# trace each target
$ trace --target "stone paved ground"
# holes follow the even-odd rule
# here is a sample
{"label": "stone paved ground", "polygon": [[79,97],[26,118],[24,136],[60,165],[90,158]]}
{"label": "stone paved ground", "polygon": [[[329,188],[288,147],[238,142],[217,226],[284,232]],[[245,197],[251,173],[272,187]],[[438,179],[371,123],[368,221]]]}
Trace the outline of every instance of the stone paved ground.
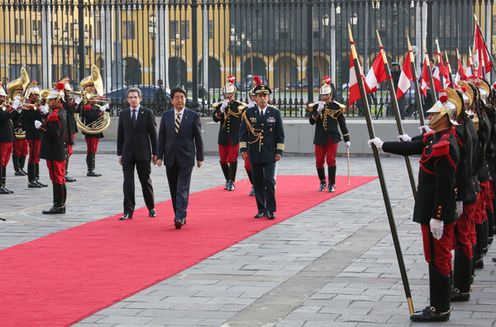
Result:
{"label": "stone paved ground", "polygon": [[[231,247],[168,279],[117,303],[81,321],[77,326],[286,326],[409,326],[408,312],[378,180],[335,198],[259,233]],[[15,195],[1,197],[0,216],[8,220],[0,224],[0,249],[35,239],[70,227],[118,213],[122,210],[122,172],[116,162],[113,143],[105,142],[100,146],[103,153],[97,156],[97,170],[105,175],[99,178],[85,178],[84,154],[75,154],[71,161],[70,172],[79,181],[68,185],[68,213],[62,216],[50,217],[41,214],[41,210],[47,208],[51,200],[51,190],[28,190],[25,178],[12,176],[12,170],[8,171],[8,186],[16,191]],[[383,157],[383,164],[413,296],[414,305],[418,310],[427,304],[427,266],[423,259],[418,225],[411,222],[412,208],[411,192],[406,177],[404,159],[395,157]],[[486,260],[486,269],[477,271],[471,302],[455,305],[450,322],[445,326],[490,326],[496,324],[496,309],[495,265],[489,259],[496,255],[492,247]],[[193,172],[192,191],[200,191],[223,183],[216,157],[208,156],[204,167]],[[279,174],[314,174],[313,158],[307,157],[285,157],[278,166]],[[157,201],[169,199],[164,167],[152,169],[152,173]],[[351,158],[353,175],[377,175],[373,158]],[[338,174],[346,174],[346,159],[338,158]],[[138,190],[137,206],[144,206],[143,200]],[[48,181],[46,170],[42,165],[42,181]],[[411,159],[414,170],[419,169],[415,159]],[[278,190],[278,196],[283,196],[283,190]]]}

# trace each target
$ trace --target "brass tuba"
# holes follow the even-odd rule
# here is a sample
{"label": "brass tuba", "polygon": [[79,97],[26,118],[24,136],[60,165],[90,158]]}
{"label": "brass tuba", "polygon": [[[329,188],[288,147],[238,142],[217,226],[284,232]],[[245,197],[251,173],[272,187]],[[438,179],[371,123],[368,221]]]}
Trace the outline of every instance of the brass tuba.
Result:
{"label": "brass tuba", "polygon": [[[94,105],[99,107],[109,103],[108,99],[103,97],[104,90],[103,83],[98,67],[94,63],[91,67],[91,74],[81,80],[79,84],[83,101],[83,105],[90,101],[94,102]],[[74,113],[77,126],[81,131],[87,134],[97,134],[101,133],[109,127],[110,123],[110,116],[109,112],[105,111],[102,116],[93,122],[86,125],[81,119],[80,115],[82,111],[78,112]],[[92,86],[95,88],[96,94],[85,91],[85,89]]]}

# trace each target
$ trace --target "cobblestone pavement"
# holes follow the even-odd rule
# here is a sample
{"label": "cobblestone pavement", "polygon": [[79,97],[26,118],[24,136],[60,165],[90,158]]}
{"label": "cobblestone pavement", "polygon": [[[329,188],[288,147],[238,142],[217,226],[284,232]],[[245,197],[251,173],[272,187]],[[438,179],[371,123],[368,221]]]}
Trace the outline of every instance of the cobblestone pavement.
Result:
{"label": "cobblestone pavement", "polygon": [[[77,326],[280,326],[409,326],[408,312],[378,180],[325,202],[292,218],[271,227],[227,249],[168,279],[117,303],[79,322]],[[1,196],[0,217],[6,218],[7,222],[0,222],[0,249],[29,241],[74,226],[122,212],[122,172],[113,153],[115,146],[112,142],[103,142],[96,160],[96,171],[104,174],[99,178],[86,177],[84,154],[77,153],[71,158],[70,172],[78,181],[68,185],[67,215],[45,216],[40,212],[51,205],[51,189],[28,189],[26,177],[15,177],[9,165],[7,186],[15,191],[15,195]],[[411,221],[413,203],[403,158],[385,156],[382,162],[407,269],[415,307],[421,310],[428,302],[427,267],[422,254],[419,226]],[[495,267],[490,258],[495,255],[493,246],[485,260],[486,268],[478,270],[470,303],[453,304],[454,310],[447,326],[491,326],[496,324],[496,305]],[[217,158],[213,156],[207,156],[204,168],[193,170],[192,192],[219,185],[223,182]],[[287,156],[278,165],[278,174],[314,174],[314,158]],[[157,203],[169,198],[164,168],[154,167],[152,173]],[[352,175],[377,175],[373,158],[351,157]],[[338,158],[338,175],[346,174],[346,158]],[[47,172],[42,161],[41,180],[48,182]],[[141,192],[137,190],[137,206],[144,206]],[[418,167],[416,158],[411,159],[416,174]],[[240,178],[245,178],[244,172],[240,169]],[[285,190],[277,190],[280,198]],[[82,150],[83,144],[79,143],[77,150]],[[159,211],[158,217],[164,219]]]}

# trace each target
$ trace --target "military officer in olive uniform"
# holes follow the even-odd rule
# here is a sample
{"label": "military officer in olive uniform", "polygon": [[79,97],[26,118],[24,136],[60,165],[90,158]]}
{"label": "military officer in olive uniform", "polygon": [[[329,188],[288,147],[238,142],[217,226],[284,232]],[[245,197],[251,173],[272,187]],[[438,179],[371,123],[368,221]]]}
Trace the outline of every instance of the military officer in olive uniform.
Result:
{"label": "military officer in olive uniform", "polygon": [[454,127],[457,126],[456,116],[462,107],[462,100],[455,90],[448,88],[439,92],[439,99],[429,111],[429,125],[432,131],[426,133],[421,137],[415,138],[408,142],[384,142],[378,137],[368,141],[386,152],[404,155],[421,154],[418,182],[418,191],[415,199],[414,214],[413,220],[421,225],[422,238],[425,258],[429,265],[430,305],[410,316],[410,320],[418,322],[445,321],[449,320],[451,309],[450,305],[452,261],[451,251],[454,243],[454,227],[458,214],[456,208],[456,195],[457,191],[456,172],[460,156],[459,148]]}
{"label": "military officer in olive uniform", "polygon": [[255,95],[257,104],[256,106],[246,109],[242,116],[240,135],[240,151],[243,157],[248,157],[252,166],[252,175],[258,212],[254,218],[263,218],[274,219],[276,210],[275,189],[275,174],[276,162],[280,160],[283,154],[284,148],[284,133],[282,120],[280,112],[276,107],[268,105],[271,91],[267,85],[262,84],[255,87],[253,91]]}
{"label": "military officer in olive uniform", "polygon": [[336,160],[336,156],[338,145],[341,140],[341,134],[345,142],[346,147],[350,148],[350,138],[343,113],[345,106],[333,100],[333,90],[331,84],[331,80],[329,76],[324,76],[320,90],[321,101],[309,105],[308,110],[310,114],[309,120],[310,124],[315,125],[314,142],[317,174],[320,181],[320,191],[326,191],[326,183],[324,163],[327,163],[328,171],[328,183],[327,188],[329,192],[335,192]]}
{"label": "military officer in olive uniform", "polygon": [[225,190],[232,191],[235,189],[235,181],[237,169],[237,161],[239,149],[239,128],[241,120],[241,116],[247,105],[235,99],[236,92],[236,88],[234,84],[234,76],[230,75],[227,80],[227,82],[223,89],[224,100],[213,105],[213,122],[220,122],[220,126],[218,136],[218,144],[221,168],[226,180]]}

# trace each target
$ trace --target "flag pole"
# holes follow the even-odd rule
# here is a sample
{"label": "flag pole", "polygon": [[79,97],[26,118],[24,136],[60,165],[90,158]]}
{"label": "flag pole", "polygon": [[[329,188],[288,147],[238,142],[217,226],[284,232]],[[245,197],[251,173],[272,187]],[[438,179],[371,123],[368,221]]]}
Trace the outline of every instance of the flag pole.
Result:
{"label": "flag pole", "polygon": [[446,49],[445,52],[445,59],[449,75],[449,78],[452,88],[455,89],[455,84],[452,77],[452,71],[448,55]]}
{"label": "flag pole", "polygon": [[[391,204],[388,193],[378,150],[372,143],[372,149],[379,178],[389,224],[401,276],[410,315],[414,314],[414,308],[406,270],[400,244],[394,219]],[[375,134],[367,96],[363,83],[361,71],[350,25],[348,23],[348,30],[351,47],[351,53],[356,77],[364,107],[364,113],[366,120],[370,140],[374,138]]]}
{"label": "flag pole", "polygon": [[431,63],[427,50],[424,55],[424,57],[427,63],[428,67],[428,73],[430,86],[431,96],[434,102],[438,101],[437,100],[437,94],[435,88],[432,74]]}
{"label": "flag pole", "polygon": [[[496,69],[494,61],[490,51],[489,50],[483,34],[478,21],[477,15],[474,12],[474,17],[476,24],[476,26],[481,36],[486,50],[491,61],[492,65],[492,69],[496,74]],[[486,73],[490,73],[488,72],[483,72]]]}
{"label": "flag pole", "polygon": [[[386,82],[388,86],[391,102],[393,110],[398,131],[400,135],[404,134],[398,102],[396,97],[396,93],[388,61],[378,30],[376,30],[377,41],[380,48],[380,54],[382,57],[387,77]],[[411,188],[414,198],[416,197],[416,185],[410,161],[409,156],[404,156],[406,166]]]}
{"label": "flag pole", "polygon": [[421,98],[418,79],[416,74],[415,59],[410,41],[408,36],[407,35],[408,51],[408,55],[410,60],[411,66],[412,75],[414,88],[416,101],[417,105],[417,110],[419,114],[420,125],[423,126],[425,125],[425,120],[422,101]]}

